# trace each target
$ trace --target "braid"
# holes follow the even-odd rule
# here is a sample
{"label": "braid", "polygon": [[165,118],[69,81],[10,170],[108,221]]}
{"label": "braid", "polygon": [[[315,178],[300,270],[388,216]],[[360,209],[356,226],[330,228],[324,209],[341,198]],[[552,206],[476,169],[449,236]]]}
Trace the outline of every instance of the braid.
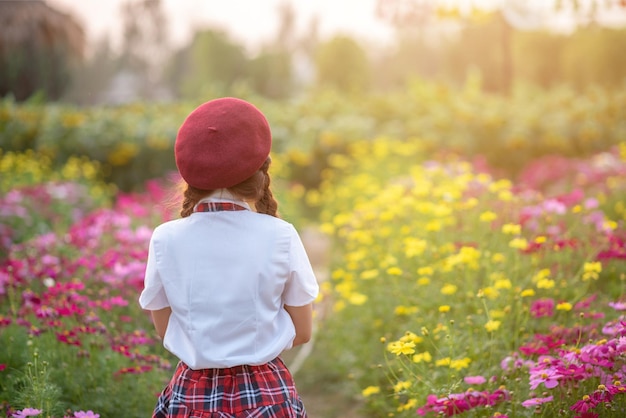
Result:
{"label": "braid", "polygon": [[183,199],[180,212],[180,217],[187,217],[192,214],[195,206],[202,198],[210,194],[212,192],[209,190],[202,190],[189,185],[187,185],[184,191],[183,195]]}
{"label": "braid", "polygon": [[277,208],[278,210],[278,204],[274,197],[272,192],[270,188],[271,179],[268,171],[271,160],[269,157],[260,169],[264,176],[264,184],[263,193],[260,199],[255,203],[255,207],[257,212],[267,214],[278,218]]}

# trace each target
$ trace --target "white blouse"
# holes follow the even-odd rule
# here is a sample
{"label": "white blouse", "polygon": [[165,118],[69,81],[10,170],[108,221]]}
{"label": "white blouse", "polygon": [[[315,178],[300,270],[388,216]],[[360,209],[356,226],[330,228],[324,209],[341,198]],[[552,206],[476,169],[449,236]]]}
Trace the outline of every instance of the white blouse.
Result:
{"label": "white blouse", "polygon": [[[320,290],[300,237],[293,226],[281,219],[247,210],[237,211],[198,212],[184,218],[166,222],[155,229],[150,241],[144,287],[139,299],[141,307],[148,310],[157,310],[170,306],[172,311],[163,343],[164,347],[193,369],[224,368],[240,365],[259,365],[274,359],[283,351],[292,347],[295,331],[294,325],[283,305],[303,306],[313,302]],[[201,201],[232,202],[250,208],[247,204],[221,192]]]}

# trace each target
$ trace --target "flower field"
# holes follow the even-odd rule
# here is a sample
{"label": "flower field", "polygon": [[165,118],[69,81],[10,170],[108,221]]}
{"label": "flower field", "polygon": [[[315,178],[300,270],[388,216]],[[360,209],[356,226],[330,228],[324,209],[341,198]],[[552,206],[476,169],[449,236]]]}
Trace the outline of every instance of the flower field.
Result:
{"label": "flower field", "polygon": [[[547,153],[528,160],[514,179],[495,173],[480,155],[461,156],[416,139],[396,140],[386,136],[341,142],[341,136],[324,134],[317,146],[331,149],[319,170],[319,188],[307,187],[297,168],[311,169],[319,156],[290,148],[273,155],[273,178],[283,216],[298,227],[312,222],[332,238],[330,278],[323,283],[318,309],[326,309],[311,354],[295,378],[305,388],[316,387],[343,394],[346,400],[360,405],[363,417],[459,416],[464,417],[612,417],[626,415],[626,295],[626,143],[606,146],[604,151],[568,157]],[[123,193],[100,178],[101,164],[80,156],[67,159],[60,165],[46,152],[0,153],[0,415],[66,417],[147,417],[175,362],[160,345],[147,314],[136,303],[142,284],[148,241],[153,227],[172,216],[167,176],[147,182],[141,192]]]}
{"label": "flower field", "polygon": [[503,417],[613,417],[626,415],[626,332],[624,286],[626,279],[626,199],[626,144],[588,159],[549,157],[531,163],[516,182],[493,178],[485,168],[445,154],[414,164],[420,149],[416,144],[384,140],[353,146],[347,156],[337,157],[323,185],[322,228],[335,238],[333,269],[325,288],[335,304],[319,336],[317,349],[322,353],[310,367],[328,370],[324,381],[340,389],[349,377],[354,385],[347,391],[359,394],[368,416],[424,416]]}
{"label": "flower field", "polygon": [[[43,159],[31,152],[24,155],[8,154],[0,155],[0,164],[3,182],[0,203],[2,254],[0,268],[0,358],[0,409],[2,416],[135,417],[147,416],[170,371],[171,361],[165,357],[154,336],[149,318],[137,307],[136,298],[142,286],[147,243],[154,223],[162,220],[164,215],[154,209],[162,197],[161,189],[154,187],[140,196],[120,195],[112,202],[109,187],[98,182],[93,175],[97,167],[88,161],[71,160],[61,170],[53,172]],[[11,188],[8,179],[16,183]]]}

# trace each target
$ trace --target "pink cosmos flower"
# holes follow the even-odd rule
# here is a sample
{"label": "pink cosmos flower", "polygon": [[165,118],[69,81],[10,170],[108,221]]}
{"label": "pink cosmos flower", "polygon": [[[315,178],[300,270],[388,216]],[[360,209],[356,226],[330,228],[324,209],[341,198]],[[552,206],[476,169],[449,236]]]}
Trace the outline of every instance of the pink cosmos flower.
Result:
{"label": "pink cosmos flower", "polygon": [[34,416],[38,416],[43,411],[38,409],[33,408],[26,408],[24,409],[16,412],[12,414],[12,418],[22,418]]}
{"label": "pink cosmos flower", "polygon": [[486,381],[485,377],[481,376],[466,376],[464,379],[465,383],[469,384],[470,385],[479,385],[485,383]]}
{"label": "pink cosmos flower", "polygon": [[553,396],[547,396],[549,397],[539,398],[532,398],[522,402],[522,406],[526,407],[527,408],[535,407],[545,403],[552,402],[553,400]]}
{"label": "pink cosmos flower", "polygon": [[612,302],[608,304],[609,306],[618,311],[626,310],[626,302]]}
{"label": "pink cosmos flower", "polygon": [[90,410],[86,411],[78,411],[74,413],[74,417],[77,418],[99,418],[100,416],[101,415],[97,414]]}
{"label": "pink cosmos flower", "polygon": [[562,376],[556,369],[550,368],[544,369],[541,367],[530,371],[530,388],[533,390],[537,388],[542,382],[547,389],[551,389],[559,385],[559,380]]}

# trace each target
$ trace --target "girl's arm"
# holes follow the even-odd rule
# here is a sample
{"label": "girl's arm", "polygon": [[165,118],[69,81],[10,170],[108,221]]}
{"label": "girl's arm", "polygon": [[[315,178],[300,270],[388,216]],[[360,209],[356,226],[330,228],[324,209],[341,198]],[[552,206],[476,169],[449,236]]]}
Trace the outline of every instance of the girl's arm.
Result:
{"label": "girl's arm", "polygon": [[306,305],[297,307],[285,305],[284,308],[290,315],[295,327],[296,335],[293,343],[293,347],[306,343],[311,339],[313,326],[313,320],[312,316],[313,310],[313,303]]}
{"label": "girl's arm", "polygon": [[170,306],[165,308],[151,311],[152,318],[154,325],[156,331],[160,338],[163,339],[165,335],[171,312]]}

